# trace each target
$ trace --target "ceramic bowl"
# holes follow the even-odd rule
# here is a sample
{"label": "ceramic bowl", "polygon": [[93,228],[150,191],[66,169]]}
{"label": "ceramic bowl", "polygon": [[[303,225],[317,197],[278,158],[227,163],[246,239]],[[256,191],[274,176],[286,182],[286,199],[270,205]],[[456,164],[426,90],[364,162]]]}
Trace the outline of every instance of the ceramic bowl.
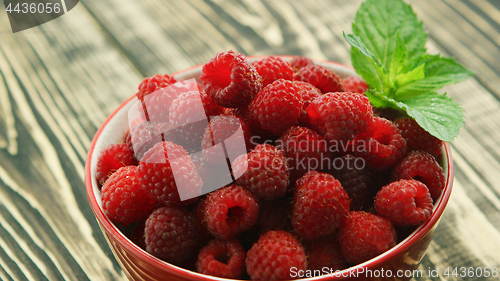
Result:
{"label": "ceramic bowl", "polygon": [[[181,280],[203,281],[210,280],[228,280],[201,274],[167,263],[151,255],[136,245],[127,238],[117,226],[105,216],[101,204],[101,197],[95,175],[98,153],[109,144],[120,142],[128,130],[127,111],[137,100],[134,95],[122,103],[105,121],[96,133],[89,150],[85,168],[85,184],[91,207],[102,231],[119,264],[130,280],[168,280],[172,281]],[[427,222],[420,226],[395,246],[382,254],[365,262],[338,272],[321,276],[305,277],[302,280],[410,280],[415,275],[426,276],[423,272],[415,271],[418,267],[428,248],[450,196],[453,182],[453,166],[450,147],[446,142],[443,147],[443,152],[441,162],[445,171],[446,185],[442,194],[435,202],[433,215]],[[317,61],[315,62],[333,70],[342,78],[356,74],[352,67],[329,61]],[[198,78],[201,72],[202,64],[173,74],[179,80]],[[250,61],[259,59],[262,57],[247,57]],[[290,60],[292,57],[282,56],[283,60]],[[302,272],[296,272],[292,275],[298,275]]]}

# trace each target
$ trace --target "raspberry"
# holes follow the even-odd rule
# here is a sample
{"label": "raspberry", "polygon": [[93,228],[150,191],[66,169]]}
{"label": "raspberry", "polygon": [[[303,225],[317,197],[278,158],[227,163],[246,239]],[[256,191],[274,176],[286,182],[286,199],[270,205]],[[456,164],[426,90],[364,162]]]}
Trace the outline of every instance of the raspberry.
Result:
{"label": "raspberry", "polygon": [[327,236],[303,242],[304,247],[308,258],[308,264],[307,269],[312,271],[317,270],[323,273],[323,269],[327,267],[329,271],[343,270],[346,266],[346,263],[341,253],[340,246],[338,239],[336,234],[331,236]]}
{"label": "raspberry", "polygon": [[290,177],[293,179],[297,179],[310,170],[322,170],[324,161],[328,159],[328,154],[327,145],[324,139],[317,133],[313,130],[305,127],[293,126],[288,129],[277,141],[277,149],[283,150],[284,155],[287,160],[288,168],[290,171]]}
{"label": "raspberry", "polygon": [[257,219],[259,209],[257,197],[248,190],[236,185],[231,185],[217,190],[209,194],[206,199],[203,214],[204,212],[208,230],[216,237],[227,240],[231,239],[243,232],[249,230],[255,223]]}
{"label": "raspberry", "polygon": [[356,148],[355,155],[366,160],[367,167],[373,171],[387,171],[394,167],[399,160],[406,154],[406,141],[401,135],[399,129],[396,128],[392,122],[384,118],[374,117],[372,122],[367,130],[356,136],[355,143],[358,147]]}
{"label": "raspberry", "polygon": [[362,94],[366,92],[369,88],[369,87],[366,83],[361,77],[355,76],[351,76],[346,78],[342,80],[344,91],[349,92],[358,93]]}
{"label": "raspberry", "polygon": [[414,119],[410,118],[399,118],[394,121],[394,125],[400,130],[402,136],[407,142],[408,151],[422,150],[429,153],[437,158],[441,154],[443,142],[437,138],[431,135],[421,127],[418,124]]}
{"label": "raspberry", "polygon": [[295,84],[299,86],[300,88],[298,95],[302,97],[303,103],[302,109],[299,118],[299,124],[302,126],[307,126],[308,124],[307,108],[314,99],[319,98],[322,94],[322,92],[311,84],[307,82],[299,81],[295,81]]}
{"label": "raspberry", "polygon": [[282,79],[278,79],[271,84],[263,88],[249,105],[249,109],[254,119],[258,121],[261,127],[270,131],[279,136],[289,127],[297,123],[303,103],[302,98],[299,94],[300,88],[292,81]]}
{"label": "raspberry", "polygon": [[325,138],[329,142],[334,144],[346,142],[353,139],[356,135],[366,129],[373,120],[372,106],[366,96],[356,93],[340,92],[338,93],[328,93],[312,101],[307,109],[308,119],[311,128],[315,130]]}
{"label": "raspberry", "polygon": [[293,70],[289,62],[285,62],[279,57],[270,56],[261,60],[252,63],[261,77],[263,78],[262,83],[264,87],[278,79],[293,80]]}
{"label": "raspberry", "polygon": [[99,154],[97,162],[96,178],[100,185],[104,184],[105,181],[117,170],[122,167],[135,164],[133,157],[133,152],[129,149],[127,144],[123,143],[119,144],[111,144],[104,148]]}
{"label": "raspberry", "polygon": [[335,92],[342,92],[344,91],[341,83],[341,79],[330,69],[320,65],[314,64],[308,64],[300,69],[294,77],[295,80],[308,82],[319,89],[324,93]]}
{"label": "raspberry", "polygon": [[261,78],[254,66],[248,62],[243,54],[237,53],[231,50],[227,52],[219,53],[203,66],[200,78],[204,85],[207,93],[212,100],[217,104],[224,107],[230,107],[232,108],[247,105],[262,88]]}
{"label": "raspberry", "polygon": [[245,265],[246,253],[240,242],[236,239],[226,241],[219,239],[209,241],[208,245],[201,249],[196,266],[199,273],[225,278],[230,278],[232,279],[241,277],[245,271]]}
{"label": "raspberry", "polygon": [[[211,120],[206,128],[201,144],[201,148],[203,149],[203,154],[209,164],[227,164],[225,152],[230,156],[235,157],[239,154],[245,154],[251,145],[250,139],[251,135],[249,124],[239,117],[228,115],[219,115]],[[222,147],[218,144],[221,144],[225,147]]]}
{"label": "raspberry", "polygon": [[315,63],[309,58],[301,56],[294,56],[290,63],[292,68],[295,71],[293,72],[297,72],[302,68],[310,64],[311,64]]}
{"label": "raspberry", "polygon": [[282,197],[286,192],[289,182],[289,172],[287,168],[286,159],[281,151],[269,144],[261,144],[256,146],[254,150],[244,155],[238,156],[232,163],[233,174],[236,179],[236,183],[248,189],[259,197],[265,200],[271,200]]}
{"label": "raspberry", "polygon": [[421,182],[414,180],[400,180],[383,187],[377,194],[374,205],[377,213],[387,218],[396,225],[417,225],[428,220],[432,216],[433,203],[431,196],[426,186]]}
{"label": "raspberry", "polygon": [[197,197],[200,193],[203,184],[197,171],[186,151],[180,146],[168,141],[163,141],[156,144],[144,154],[139,163],[138,169],[138,173],[141,178],[141,183],[148,192],[161,203],[180,202],[181,198],[179,192],[181,192],[182,197],[187,199]]}
{"label": "raspberry", "polygon": [[340,158],[333,159],[331,167],[327,171],[327,173],[331,174],[339,181],[349,197],[350,201],[351,210],[361,210],[372,198],[375,194],[372,181],[372,177],[366,167],[362,158],[357,158],[349,154],[348,154]]}
{"label": "raspberry", "polygon": [[258,241],[252,247],[247,254],[246,262],[247,272],[250,276],[252,280],[287,280],[291,279],[291,269],[301,270],[305,270],[307,266],[307,258],[303,247],[294,235],[285,231],[269,231],[260,237]]}
{"label": "raspberry", "polygon": [[171,126],[175,127],[179,136],[183,142],[183,146],[188,150],[200,151],[202,138],[206,127],[208,123],[207,118],[221,114],[223,112],[223,108],[214,103],[204,92],[190,91],[189,92],[183,93],[173,101],[170,107],[169,121]]}
{"label": "raspberry", "polygon": [[131,223],[139,220],[150,212],[154,205],[156,200],[144,189],[140,183],[140,179],[138,175],[136,166],[124,166],[126,167],[119,168],[105,183],[102,189],[102,198],[101,196],[103,210],[107,217],[116,222],[123,225],[127,225]]}
{"label": "raspberry", "polygon": [[131,129],[126,141],[129,149],[133,152],[133,156],[137,161],[141,159],[145,152],[162,140],[171,142],[178,143],[179,141],[177,137],[176,130],[168,123],[163,122],[159,123],[148,122],[144,122],[135,126]]}
{"label": "raspberry", "polygon": [[195,223],[184,208],[172,205],[161,207],[152,212],[146,221],[145,226],[145,239],[147,252],[165,261],[172,263],[177,264],[186,260],[192,255],[198,244],[199,238],[196,230]]}
{"label": "raspberry", "polygon": [[158,74],[151,77],[147,77],[142,81],[138,87],[139,93],[138,91],[137,96],[141,101],[146,96],[162,88],[164,88],[177,82],[177,81],[174,77],[167,74],[162,75]]}
{"label": "raspberry", "polygon": [[293,205],[292,220],[292,224],[297,233],[305,239],[312,239],[331,234],[337,229],[338,225],[350,208],[350,204],[348,196],[341,185],[339,181],[329,174],[310,171],[297,181],[297,185],[295,189],[295,195]]}
{"label": "raspberry", "polygon": [[383,217],[362,211],[350,211],[344,219],[339,227],[338,236],[342,254],[348,263],[353,264],[358,264],[370,259],[388,250],[396,244],[396,233],[394,228],[389,220]]}
{"label": "raspberry", "polygon": [[436,200],[441,194],[445,186],[446,182],[443,168],[439,164],[433,156],[426,152],[422,151],[414,151],[407,154],[393,170],[391,176],[391,181],[396,181],[400,179],[414,179],[423,182],[428,188],[433,200]]}

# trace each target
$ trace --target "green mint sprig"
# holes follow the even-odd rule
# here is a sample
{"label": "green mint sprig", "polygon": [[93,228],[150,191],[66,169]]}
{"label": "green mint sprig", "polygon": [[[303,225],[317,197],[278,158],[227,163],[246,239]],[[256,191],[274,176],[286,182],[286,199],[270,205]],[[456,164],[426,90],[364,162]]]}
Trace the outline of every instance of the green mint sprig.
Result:
{"label": "green mint sprig", "polygon": [[447,85],[454,84],[465,80],[475,74],[451,58],[447,58],[436,55],[427,54],[425,46],[427,35],[424,31],[422,22],[418,19],[410,5],[401,0],[366,0],[357,11],[352,27],[353,34],[344,34],[344,38],[351,46],[351,58],[353,66],[358,74],[362,76],[371,88],[366,94],[375,107],[403,110],[409,116],[415,119],[419,125],[432,135],[444,141],[451,142],[458,134],[464,123],[464,116],[462,107],[445,94],[436,92]]}

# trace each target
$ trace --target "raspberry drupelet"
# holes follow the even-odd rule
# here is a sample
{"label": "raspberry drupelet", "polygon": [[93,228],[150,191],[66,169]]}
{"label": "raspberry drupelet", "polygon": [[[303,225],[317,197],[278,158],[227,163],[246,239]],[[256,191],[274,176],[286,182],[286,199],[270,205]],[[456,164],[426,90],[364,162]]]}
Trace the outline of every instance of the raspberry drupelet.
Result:
{"label": "raspberry drupelet", "polygon": [[401,134],[405,139],[407,143],[408,151],[412,151],[421,150],[425,151],[437,158],[441,154],[442,150],[443,142],[437,138],[431,135],[421,127],[418,124],[414,119],[410,118],[399,118],[394,121],[394,125],[400,130]]}
{"label": "raspberry drupelet", "polygon": [[183,207],[172,205],[161,207],[151,213],[145,223],[145,231],[144,233],[147,252],[163,260],[171,263],[178,264],[188,259],[194,252],[198,244],[199,236],[196,230],[195,222],[193,219]]}
{"label": "raspberry drupelet", "polygon": [[295,80],[307,82],[311,84],[319,89],[324,93],[335,92],[343,92],[344,90],[342,85],[341,80],[337,74],[330,69],[320,65],[312,63],[314,64],[309,64],[301,68],[294,77]]}
{"label": "raspberry drupelet", "polygon": [[367,167],[372,171],[387,171],[393,168],[397,163],[406,153],[406,141],[401,135],[399,129],[396,128],[392,122],[384,118],[374,117],[373,121],[367,129],[367,130],[359,134],[354,140],[356,147],[355,156],[365,159]]}
{"label": "raspberry drupelet", "polygon": [[290,174],[283,152],[272,145],[268,144],[259,144],[250,152],[246,154],[238,156],[232,163],[233,174],[236,179],[236,183],[246,188],[256,195],[260,198],[266,200],[273,200],[284,196],[286,192],[290,182],[289,178]]}
{"label": "raspberry drupelet", "polygon": [[263,80],[262,81],[263,87],[264,87],[278,79],[293,80],[293,70],[289,62],[285,62],[279,57],[270,56],[257,61],[252,63]]}
{"label": "raspberry drupelet", "polygon": [[240,186],[233,185],[228,186],[217,190],[207,195],[202,212],[204,214],[207,227],[210,233],[216,237],[226,240],[231,239],[240,234],[250,229],[257,221],[259,209],[258,201],[257,197],[248,190]]}
{"label": "raspberry drupelet", "polygon": [[107,217],[116,222],[123,225],[127,225],[140,219],[151,211],[156,201],[143,187],[140,183],[140,179],[137,170],[137,166],[124,166],[126,167],[119,168],[105,183],[102,189],[102,208]]}
{"label": "raspberry drupelet", "polygon": [[310,171],[297,181],[293,205],[292,218],[292,224],[296,232],[302,237],[307,240],[316,238],[334,233],[340,223],[350,208],[350,204],[348,196],[341,185],[339,181],[329,174]]}
{"label": "raspberry drupelet", "polygon": [[389,220],[383,217],[362,211],[350,211],[344,219],[339,227],[338,236],[342,254],[348,263],[353,264],[359,264],[380,254],[393,247],[396,243],[396,234],[395,229]]}
{"label": "raspberry drupelet", "polygon": [[177,203],[181,201],[181,197],[178,188],[182,188],[181,192],[185,195],[184,198],[194,198],[186,201],[186,204],[196,200],[196,197],[200,195],[201,190],[203,183],[191,159],[183,147],[168,141],[163,141],[156,144],[144,154],[138,166],[138,174],[141,178],[141,183],[145,189],[156,199],[161,203],[165,204],[172,203]]}
{"label": "raspberry drupelet", "polygon": [[291,126],[276,142],[276,148],[282,150],[287,160],[288,168],[290,172],[290,177],[292,181],[296,180],[302,176],[307,172],[311,170],[323,170],[323,162],[329,161],[329,154],[326,141],[317,133],[313,130],[306,127],[296,126]]}
{"label": "raspberry drupelet", "polygon": [[407,154],[398,164],[393,170],[391,176],[391,181],[396,181],[400,179],[415,179],[424,183],[429,190],[433,200],[436,200],[441,194],[444,189],[446,182],[444,171],[443,169],[432,155],[423,151],[414,151]]}
{"label": "raspberry drupelet", "polygon": [[234,279],[239,278],[245,273],[245,265],[246,253],[240,242],[236,239],[228,240],[216,239],[209,242],[208,245],[201,249],[198,255],[198,258],[196,266],[199,273],[225,278],[229,278]]}
{"label": "raspberry drupelet", "polygon": [[292,267],[298,271],[307,269],[307,258],[303,247],[296,237],[290,233],[285,231],[273,231],[271,230],[261,236],[248,252],[246,260],[247,273],[249,274],[252,280],[288,280],[291,278],[290,274]]}
{"label": "raspberry drupelet", "polygon": [[430,218],[432,214],[433,202],[430,194],[426,186],[421,182],[414,180],[398,180],[400,181],[393,182],[379,190],[376,196],[374,206],[377,213],[387,218],[396,225],[417,225],[426,221]]}
{"label": "raspberry drupelet", "polygon": [[173,84],[177,82],[176,78],[168,74],[160,75],[162,74],[158,74],[151,77],[147,77],[142,81],[138,87],[138,91],[137,95],[138,99],[143,100],[144,97],[162,88],[164,88]]}
{"label": "raspberry drupelet", "polygon": [[369,88],[365,81],[360,77],[356,76],[350,76],[342,80],[344,91],[349,92],[364,94]]}
{"label": "raspberry drupelet", "polygon": [[238,53],[231,51],[219,53],[203,66],[200,78],[204,85],[206,93],[215,103],[221,106],[233,108],[243,106],[248,104],[262,88],[262,78],[252,64],[248,62],[243,54]]}
{"label": "raspberry drupelet", "polygon": [[99,154],[97,162],[96,178],[99,184],[103,185],[106,180],[115,172],[120,168],[125,166],[132,165],[136,164],[136,163],[133,157],[133,152],[131,151],[126,143],[121,143],[119,144],[111,144],[104,148]]}
{"label": "raspberry drupelet", "polygon": [[322,92],[311,84],[307,82],[299,81],[295,81],[295,85],[299,86],[299,94],[302,98],[303,102],[302,109],[299,118],[299,124],[302,126],[309,127],[308,120],[307,112],[307,108],[313,100],[322,96]]}
{"label": "raspberry drupelet", "polygon": [[328,93],[320,97],[313,100],[307,109],[308,121],[311,127],[321,135],[329,142],[335,145],[343,145],[354,138],[358,134],[366,130],[371,123],[373,118],[372,106],[366,96],[356,93],[340,92]]}
{"label": "raspberry drupelet", "polygon": [[261,90],[250,104],[248,109],[249,109],[254,119],[259,122],[260,126],[264,129],[269,130],[278,136],[280,135],[289,127],[296,124],[300,115],[303,104],[302,96],[299,93],[300,89],[299,86],[292,81],[282,79],[278,79]]}

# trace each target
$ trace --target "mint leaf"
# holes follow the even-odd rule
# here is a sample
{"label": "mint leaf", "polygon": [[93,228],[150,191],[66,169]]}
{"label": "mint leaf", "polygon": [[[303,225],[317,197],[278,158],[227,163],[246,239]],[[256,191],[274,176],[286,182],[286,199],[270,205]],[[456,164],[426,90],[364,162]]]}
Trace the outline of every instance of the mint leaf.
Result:
{"label": "mint leaf", "polygon": [[383,67],[387,70],[391,64],[394,47],[397,44],[395,36],[399,29],[401,38],[406,45],[408,56],[413,57],[419,56],[426,51],[425,46],[427,34],[424,32],[422,24],[418,19],[411,6],[400,0],[367,0],[361,6],[356,14],[352,29],[354,34],[359,37],[366,46],[376,57],[381,62]]}
{"label": "mint leaf", "polygon": [[357,48],[364,55],[373,61],[376,65],[380,65],[380,62],[376,56],[370,51],[358,36],[352,34],[348,34],[346,35],[344,31],[343,35],[346,41],[353,47]]}
{"label": "mint leaf", "polygon": [[440,94],[435,92],[431,92],[422,95],[416,96],[410,99],[403,100],[397,102],[398,106],[403,107],[408,115],[416,120],[418,124],[432,135],[446,142],[451,142],[458,134],[464,123],[464,117],[463,110],[460,105],[444,94]]}
{"label": "mint leaf", "polygon": [[395,47],[393,53],[393,55],[388,73],[389,73],[389,80],[394,81],[395,79],[398,75],[407,65],[408,59],[406,46],[402,39],[401,38],[398,30],[396,34],[396,38]]}
{"label": "mint leaf", "polygon": [[401,98],[408,98],[423,93],[436,91],[447,85],[454,84],[465,80],[474,74],[474,73],[461,65],[452,58],[444,58],[437,55],[425,55],[413,63],[424,63],[424,78],[408,83],[397,90],[395,95]]}
{"label": "mint leaf", "polygon": [[425,77],[425,71],[424,73],[425,64],[421,64],[421,65],[415,68],[409,72],[403,73],[398,75],[395,80],[395,86],[397,87],[401,87],[406,85],[410,83],[411,82],[422,79]]}
{"label": "mint leaf", "polygon": [[376,66],[374,62],[370,58],[366,56],[357,48],[353,47],[351,50],[351,61],[353,66],[358,74],[361,75],[369,87],[375,89],[382,89],[383,86],[382,77],[379,77],[379,73],[375,66]]}

